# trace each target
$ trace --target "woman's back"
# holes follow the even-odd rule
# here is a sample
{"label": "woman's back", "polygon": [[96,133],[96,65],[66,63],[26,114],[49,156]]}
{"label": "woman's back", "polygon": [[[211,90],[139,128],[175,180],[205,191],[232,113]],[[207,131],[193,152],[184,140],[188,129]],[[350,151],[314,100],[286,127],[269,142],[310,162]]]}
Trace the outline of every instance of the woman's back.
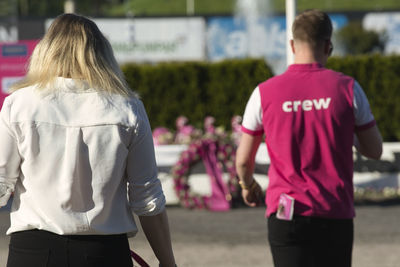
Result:
{"label": "woman's back", "polygon": [[43,266],[58,267],[67,264],[75,267],[102,266],[132,267],[127,234],[138,231],[131,211],[138,215],[143,229],[155,254],[163,266],[175,266],[165,207],[165,199],[157,173],[151,129],[143,104],[130,89],[116,61],[110,44],[92,20],[73,14],[62,14],[55,19],[42,39],[35,48],[31,57],[26,77],[13,86],[13,93],[5,100],[0,115],[0,207],[6,204],[13,191],[14,198],[11,210],[11,226],[7,233],[11,235],[7,267]]}
{"label": "woman's back", "polygon": [[[16,185],[15,196],[16,200],[12,207],[10,232],[33,229],[42,229],[60,234],[110,234],[137,231],[128,207],[126,165],[131,143],[137,136],[137,130],[147,119],[141,102],[135,98],[128,98],[118,95],[107,96],[87,88],[83,91],[79,90],[73,79],[57,78],[55,92],[42,97],[31,87],[20,89],[6,100],[5,109],[10,105],[9,114],[10,129],[16,138],[21,159],[21,171],[23,178]],[[152,170],[156,178],[156,170]]]}

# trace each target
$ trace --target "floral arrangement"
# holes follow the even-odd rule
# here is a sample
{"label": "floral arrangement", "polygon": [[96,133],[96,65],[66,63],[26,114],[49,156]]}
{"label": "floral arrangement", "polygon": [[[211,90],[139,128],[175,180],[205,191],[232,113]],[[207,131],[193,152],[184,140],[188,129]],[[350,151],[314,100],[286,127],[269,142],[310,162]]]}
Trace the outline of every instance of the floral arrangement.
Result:
{"label": "floral arrangement", "polygon": [[176,126],[176,130],[175,132],[171,130],[164,127],[158,127],[153,130],[153,140],[155,145],[185,144],[189,144],[196,140],[216,135],[222,138],[226,138],[230,139],[233,143],[237,145],[240,139],[241,133],[241,125],[242,117],[237,115],[231,119],[232,131],[228,134],[222,126],[216,127],[214,126],[215,118],[211,116],[207,116],[204,120],[204,130],[196,128],[188,123],[187,117],[183,116],[179,116],[176,120],[175,124]]}
{"label": "floral arrangement", "polygon": [[[240,128],[234,126],[231,134],[226,133],[223,127],[214,127],[215,119],[210,116],[206,117],[204,121],[204,130],[197,129],[188,124],[187,117],[181,116],[176,119],[177,130],[175,134],[164,128],[155,128],[153,135],[155,145],[168,144],[188,144],[188,149],[182,152],[178,161],[173,167],[171,172],[174,180],[174,188],[182,206],[187,208],[208,209],[218,211],[228,210],[231,205],[232,198],[237,196],[238,190],[238,183],[235,166],[235,157],[236,145],[240,136]],[[189,177],[192,166],[202,161],[210,180],[211,186],[211,196],[207,196],[196,194],[191,190],[189,183]],[[241,119],[238,115],[231,120],[240,124]],[[224,173],[228,173],[228,180],[226,183],[223,177]]]}
{"label": "floral arrangement", "polygon": [[[182,153],[179,160],[172,170],[172,176],[174,180],[174,185],[176,193],[180,201],[181,205],[187,208],[192,208],[216,210],[229,210],[231,198],[236,195],[238,191],[238,182],[234,163],[235,157],[235,147],[230,143],[225,142],[221,139],[209,137],[197,140],[190,144],[188,149]],[[212,196],[203,196],[192,192],[189,183],[189,175],[192,166],[203,160],[208,175],[210,179],[212,190]],[[222,175],[226,169],[229,176],[227,185],[222,178]]]}
{"label": "floral arrangement", "polygon": [[[156,128],[153,132],[153,137],[155,145],[175,144],[184,144],[188,145],[187,149],[182,152],[178,161],[173,167],[171,172],[174,182],[174,188],[182,206],[193,209],[227,210],[230,208],[232,200],[239,195],[238,179],[236,175],[235,164],[236,148],[240,139],[241,131],[241,116],[234,116],[231,121],[232,129],[231,133],[226,132],[224,127],[214,127],[215,119],[212,117],[206,117],[204,121],[204,129],[200,130],[188,124],[188,118],[181,116],[176,119],[176,133],[162,127]],[[355,187],[354,192],[354,199],[356,203],[390,201],[400,201],[400,187],[370,188]],[[192,167],[199,162],[203,162],[210,180],[212,192],[211,196],[206,196],[194,193],[191,189],[189,182]],[[223,178],[225,172],[228,176],[227,182]]]}

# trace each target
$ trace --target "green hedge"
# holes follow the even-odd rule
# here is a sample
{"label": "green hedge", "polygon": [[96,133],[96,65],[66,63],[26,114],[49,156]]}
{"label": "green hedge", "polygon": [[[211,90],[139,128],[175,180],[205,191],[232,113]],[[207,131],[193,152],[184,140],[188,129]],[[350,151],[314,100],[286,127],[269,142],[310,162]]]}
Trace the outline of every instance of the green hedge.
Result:
{"label": "green hedge", "polygon": [[[247,101],[254,88],[261,82],[273,76],[271,70],[263,60],[245,59],[247,60],[233,60],[216,63],[202,63],[198,62],[180,63],[166,63],[154,65],[147,65],[127,64],[122,67],[130,86],[139,93],[146,107],[152,127],[164,126],[175,130],[175,121],[178,116],[185,115],[189,120],[190,124],[202,128],[204,117],[210,115],[216,118],[216,125],[222,125],[230,130],[230,120],[233,115],[242,115]],[[342,58],[331,58],[328,62],[328,67],[354,77],[362,86],[369,100],[374,114],[385,141],[400,141],[400,56],[384,56],[374,55],[372,56],[354,56]]]}
{"label": "green hedge", "polygon": [[379,127],[385,141],[400,141],[400,56],[364,55],[362,56],[351,56],[343,58],[331,58],[328,62],[327,67],[342,72],[355,78],[360,84],[364,90],[370,102],[371,108]]}
{"label": "green hedge", "polygon": [[152,128],[163,126],[175,130],[175,121],[178,116],[184,115],[189,118],[189,123],[202,129],[204,118],[209,115],[213,116],[216,120],[215,126],[223,125],[230,130],[230,120],[233,115],[242,115],[247,101],[254,88],[262,81],[272,76],[272,72],[263,60],[249,60],[235,60],[216,63],[202,63],[198,62],[180,63],[166,63],[154,65],[143,65],[129,64],[122,67],[130,87],[138,92],[146,108]]}

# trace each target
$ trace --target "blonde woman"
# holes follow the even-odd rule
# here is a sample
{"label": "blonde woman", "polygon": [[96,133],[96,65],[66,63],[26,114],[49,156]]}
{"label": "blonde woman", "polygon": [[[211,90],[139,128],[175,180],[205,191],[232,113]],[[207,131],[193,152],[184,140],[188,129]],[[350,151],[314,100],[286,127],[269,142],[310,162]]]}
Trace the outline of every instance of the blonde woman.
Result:
{"label": "blonde woman", "polygon": [[132,266],[127,235],[138,232],[131,210],[138,215],[143,229],[154,252],[162,267],[175,265],[165,207],[165,198],[158,178],[150,126],[142,102],[130,91],[113,55],[110,44],[91,20],[81,16],[70,14],[63,14],[55,19],[45,36],[36,47],[31,58],[26,78],[14,86],[14,91],[4,102],[0,118],[0,205],[4,207],[13,191],[14,195],[11,211],[11,226],[6,233],[11,235],[7,267],[45,267],[58,266],[89,267]]}

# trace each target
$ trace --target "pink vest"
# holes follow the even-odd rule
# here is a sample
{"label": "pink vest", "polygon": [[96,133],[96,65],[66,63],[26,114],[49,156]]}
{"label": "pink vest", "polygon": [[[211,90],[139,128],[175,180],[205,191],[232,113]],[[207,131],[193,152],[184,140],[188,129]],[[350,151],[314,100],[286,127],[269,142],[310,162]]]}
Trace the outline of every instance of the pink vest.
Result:
{"label": "pink vest", "polygon": [[259,85],[262,106],[264,131],[266,135],[266,142],[271,162],[269,170],[269,184],[266,197],[267,211],[267,216],[276,211],[280,194],[285,193],[295,198],[295,208],[294,213],[299,215],[332,218],[351,218],[355,216],[353,204],[353,167],[352,148],[355,123],[353,108],[353,88],[354,80],[348,76],[323,68],[320,64],[311,64],[291,65],[285,73],[270,79]]}

